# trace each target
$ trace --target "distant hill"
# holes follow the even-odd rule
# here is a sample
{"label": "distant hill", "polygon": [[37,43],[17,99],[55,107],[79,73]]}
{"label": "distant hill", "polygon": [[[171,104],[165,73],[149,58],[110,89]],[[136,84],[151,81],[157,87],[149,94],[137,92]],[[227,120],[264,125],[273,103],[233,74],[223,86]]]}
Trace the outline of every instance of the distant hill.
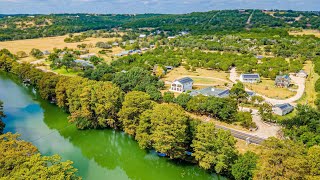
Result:
{"label": "distant hill", "polygon": [[257,10],[222,10],[220,11],[198,12],[186,14],[149,14],[127,15],[123,14],[119,15],[105,14],[63,14],[41,15],[0,15],[0,41],[22,39],[26,39],[61,35],[89,30],[110,29],[115,27],[134,28],[150,27],[173,32],[182,31],[188,31],[197,34],[206,34],[244,31],[246,29],[263,27],[282,28],[286,28],[295,27],[307,29],[320,29],[320,19],[319,12],[285,11],[273,10],[275,11]]}

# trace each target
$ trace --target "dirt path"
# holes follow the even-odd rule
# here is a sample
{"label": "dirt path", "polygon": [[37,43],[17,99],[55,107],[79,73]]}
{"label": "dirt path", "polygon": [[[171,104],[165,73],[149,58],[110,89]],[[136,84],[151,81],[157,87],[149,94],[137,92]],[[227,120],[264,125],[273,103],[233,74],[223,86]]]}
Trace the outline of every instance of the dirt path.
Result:
{"label": "dirt path", "polygon": [[258,94],[262,97],[266,100],[265,101],[273,105],[280,104],[289,103],[293,105],[296,105],[295,101],[299,100],[303,96],[305,89],[305,78],[295,77],[297,76],[290,75],[290,77],[292,80],[298,87],[296,95],[290,98],[282,100],[280,100],[269,98],[263,95]]}
{"label": "dirt path", "polygon": [[[290,77],[292,80],[298,87],[296,95],[292,97],[287,99],[281,100],[270,98],[260,94],[256,93],[256,95],[263,97],[267,103],[269,103],[273,105],[280,104],[289,103],[293,105],[295,105],[295,101],[299,100],[303,95],[305,90],[305,78],[295,77],[297,76],[290,75]],[[230,70],[230,74],[229,78],[234,84],[239,79],[235,67],[234,67]],[[246,88],[247,91],[252,91],[250,90]]]}

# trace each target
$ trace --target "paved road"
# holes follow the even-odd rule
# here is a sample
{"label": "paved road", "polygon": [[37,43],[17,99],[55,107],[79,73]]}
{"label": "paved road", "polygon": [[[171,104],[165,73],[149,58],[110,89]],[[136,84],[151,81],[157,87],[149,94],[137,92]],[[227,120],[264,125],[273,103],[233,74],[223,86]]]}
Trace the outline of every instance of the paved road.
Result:
{"label": "paved road", "polygon": [[265,138],[261,138],[253,135],[251,135],[247,133],[236,130],[222,126],[218,125],[216,125],[215,124],[216,128],[225,130],[230,131],[232,135],[236,138],[241,139],[247,141],[247,140],[251,142],[249,143],[260,144],[265,140]]}
{"label": "paved road", "polygon": [[262,138],[276,137],[280,134],[278,134],[281,129],[281,126],[267,123],[261,120],[261,117],[256,109],[252,109],[244,107],[240,107],[239,110],[240,111],[245,112],[249,112],[251,111],[253,123],[254,121],[258,127],[256,131],[251,132],[248,134]]}

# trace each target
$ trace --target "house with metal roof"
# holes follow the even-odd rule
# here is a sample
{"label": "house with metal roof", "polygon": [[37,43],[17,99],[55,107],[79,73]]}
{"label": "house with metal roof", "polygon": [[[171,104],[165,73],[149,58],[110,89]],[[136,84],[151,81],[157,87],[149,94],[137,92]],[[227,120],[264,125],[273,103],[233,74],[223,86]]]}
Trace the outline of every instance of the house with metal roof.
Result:
{"label": "house with metal roof", "polygon": [[281,87],[289,87],[291,83],[291,77],[290,79],[289,75],[278,75],[277,77],[276,75],[275,84],[276,86]]}
{"label": "house with metal roof", "polygon": [[186,77],[176,80],[175,79],[171,85],[170,91],[179,92],[183,92],[187,91],[192,90],[193,82],[193,80],[192,79],[188,77]]}
{"label": "house with metal roof", "polygon": [[208,88],[204,88],[199,90],[195,90],[191,92],[190,93],[191,96],[196,96],[202,94],[200,95],[208,96],[212,96],[222,98],[228,97],[229,96],[229,92],[230,92],[227,88],[227,90],[220,89],[213,87],[206,87]]}
{"label": "house with metal roof", "polygon": [[[196,96],[202,94],[200,95],[208,96],[212,96],[220,98],[224,98],[229,97],[230,93],[230,90],[228,89],[221,89],[213,87],[208,87],[198,90],[194,90],[191,92],[190,93],[191,96]],[[249,98],[250,98],[255,95],[255,93],[250,91],[246,91],[247,95],[248,93]]]}
{"label": "house with metal roof", "polygon": [[74,61],[74,62],[84,68],[87,67],[93,68],[94,66],[94,65],[87,61],[79,59],[75,60]]}
{"label": "house with metal roof", "polygon": [[241,74],[240,76],[240,80],[241,82],[250,83],[256,83],[260,82],[260,75],[258,74]]}
{"label": "house with metal roof", "polygon": [[287,114],[288,114],[294,110],[294,107],[291,105],[287,103],[283,104],[278,104],[272,107],[272,109],[273,113],[278,115],[283,116]]}
{"label": "house with metal roof", "polygon": [[94,53],[90,53],[88,54],[80,55],[80,59],[89,59],[94,56],[96,56],[96,54]]}

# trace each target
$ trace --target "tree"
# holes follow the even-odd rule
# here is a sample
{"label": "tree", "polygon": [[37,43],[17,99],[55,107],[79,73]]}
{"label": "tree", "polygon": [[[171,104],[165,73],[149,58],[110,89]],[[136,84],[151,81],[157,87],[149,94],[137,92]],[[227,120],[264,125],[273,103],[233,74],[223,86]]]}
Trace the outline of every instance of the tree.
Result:
{"label": "tree", "polygon": [[241,126],[245,127],[246,128],[256,128],[256,124],[252,121],[252,116],[250,112],[238,112],[236,116],[237,121],[241,122]]}
{"label": "tree", "polygon": [[39,59],[43,57],[43,55],[42,51],[38,50],[40,49],[33,48],[30,53],[30,55],[38,59]]}
{"label": "tree", "polygon": [[75,88],[71,87],[66,91],[68,99],[69,110],[71,113],[70,120],[76,124],[77,128],[81,129],[100,128],[104,128],[108,127],[117,128],[120,124],[117,120],[117,114],[120,109],[123,97],[123,93],[120,88],[116,86],[110,82],[100,82],[84,79],[81,84],[77,84]]}
{"label": "tree", "polygon": [[234,139],[229,131],[219,130],[216,129],[213,123],[202,123],[198,125],[195,136],[192,143],[192,146],[195,152],[192,154],[198,162],[200,167],[209,170],[209,169],[214,170],[218,173],[226,172],[231,170],[231,166],[236,158],[237,156],[237,151],[235,150],[235,146],[236,140]]}
{"label": "tree", "polygon": [[236,82],[238,83],[234,84],[230,91],[230,97],[236,99],[238,103],[240,103],[247,100],[248,95],[243,84],[240,82]]}
{"label": "tree", "polygon": [[170,92],[165,92],[163,97],[163,101],[167,103],[170,103],[171,101],[171,103],[175,101],[175,98],[174,93]]}
{"label": "tree", "polygon": [[67,72],[68,72],[68,69],[72,67],[75,63],[74,61],[75,59],[72,54],[68,53],[64,54],[64,55],[62,59],[62,65],[64,65]]}
{"label": "tree", "polygon": [[256,165],[258,160],[258,155],[257,155],[254,153],[249,151],[244,154],[239,156],[238,158],[232,166],[232,172],[231,170],[233,177],[237,180],[250,180],[253,178],[253,174],[256,169]]}
{"label": "tree", "polygon": [[[320,177],[319,171],[317,172],[316,167],[314,170],[314,165],[319,163],[319,158],[314,158],[313,150],[312,148],[308,157],[307,151],[308,152],[304,145],[301,143],[288,140],[283,141],[275,138],[269,138],[264,142],[260,153],[260,157],[257,165],[257,169],[254,174],[254,179],[307,179],[306,177],[311,175],[317,177],[316,179]],[[313,174],[310,173],[311,168],[315,173]],[[315,166],[319,167],[318,165]]]}
{"label": "tree", "polygon": [[139,124],[139,116],[145,111],[150,109],[154,106],[154,102],[150,100],[150,96],[146,93],[137,91],[133,91],[126,94],[122,107],[118,114],[119,118],[119,119],[122,123],[124,131],[128,134],[131,135],[135,136],[136,132],[136,129]]}
{"label": "tree", "polygon": [[28,142],[23,141],[18,138],[21,135],[8,133],[0,136],[0,176],[5,179],[61,179],[59,180],[68,179],[82,179],[74,174],[78,171],[72,166],[73,162],[71,161],[62,162],[60,157],[58,155],[50,156],[42,156],[38,150],[35,146]]}
{"label": "tree", "polygon": [[5,125],[2,120],[2,118],[6,117],[5,116],[3,108],[3,103],[4,102],[0,101],[0,135],[1,135],[5,127]]}
{"label": "tree", "polygon": [[261,105],[260,105],[259,109],[259,113],[261,117],[262,120],[268,122],[274,122],[274,118],[272,114],[272,106],[268,105],[270,104],[264,103]]}
{"label": "tree", "polygon": [[148,148],[153,147],[157,151],[165,154],[173,159],[185,157],[186,143],[188,136],[187,132],[188,128],[188,124],[189,118],[181,107],[175,104],[157,104],[152,110],[148,110],[143,113],[140,118],[140,123],[137,132],[136,138],[139,143],[140,147],[144,148]]}
{"label": "tree", "polygon": [[56,88],[56,84],[57,84],[59,80],[59,76],[52,73],[45,73],[39,82],[38,86],[39,88],[39,92],[41,97],[46,100],[56,101],[56,94],[55,92]]}
{"label": "tree", "polygon": [[298,105],[296,109],[297,109],[297,115],[289,119],[284,120],[282,123],[284,126],[284,133],[291,138],[296,140],[301,141],[309,147],[320,144],[320,131],[319,133],[320,126],[319,121],[320,123],[320,112],[316,109],[306,105]]}
{"label": "tree", "polygon": [[145,88],[146,89],[146,93],[150,95],[151,99],[156,101],[160,101],[162,97],[161,93],[157,88],[157,87],[153,85],[150,85]]}
{"label": "tree", "polygon": [[191,96],[187,93],[182,93],[180,94],[179,94],[175,100],[175,104],[176,103],[183,107],[183,108],[187,108],[186,107],[188,103],[191,98]]}
{"label": "tree", "polygon": [[98,65],[99,63],[103,61],[103,59],[96,56],[91,56],[89,59],[89,61],[93,63],[94,65]]}
{"label": "tree", "polygon": [[[124,73],[122,72],[116,74],[112,81],[113,82],[121,87],[122,90],[126,92],[133,90],[146,92],[146,88],[151,86],[155,86],[157,90],[159,88],[158,78],[156,77],[151,75],[150,72],[140,67],[133,67],[128,71]],[[152,90],[151,88],[150,91]]]}
{"label": "tree", "polygon": [[23,58],[28,57],[27,53],[23,51],[18,51],[16,54],[18,58]]}

